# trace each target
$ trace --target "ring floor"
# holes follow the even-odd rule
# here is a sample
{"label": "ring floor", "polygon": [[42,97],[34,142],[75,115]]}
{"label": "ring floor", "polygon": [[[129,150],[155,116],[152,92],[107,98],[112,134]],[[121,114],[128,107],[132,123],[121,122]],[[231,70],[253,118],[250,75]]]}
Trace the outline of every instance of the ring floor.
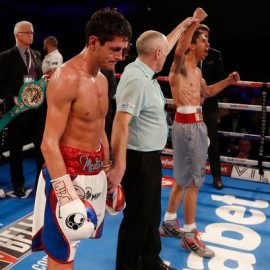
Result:
{"label": "ring floor", "polygon": [[[210,247],[216,252],[216,256],[208,260],[189,253],[182,248],[177,238],[162,237],[163,248],[161,254],[162,259],[175,268],[180,270],[227,270],[231,269],[244,270],[270,270],[269,250],[270,246],[270,223],[269,219],[270,211],[269,201],[270,197],[270,185],[261,183],[239,180],[223,177],[225,188],[219,192],[212,185],[211,175],[207,175],[206,180],[199,193],[197,211],[197,226],[206,245]],[[44,252],[31,253],[31,222],[34,200],[34,180],[34,161],[30,158],[25,158],[24,165],[26,179],[27,197],[19,199],[13,196],[11,190],[8,163],[1,163],[0,168],[0,188],[4,188],[7,197],[0,199],[0,269],[26,270],[33,269],[46,269],[47,257]],[[123,214],[115,216],[106,216],[102,240],[82,240],[78,248],[75,263],[75,270],[97,269],[102,270],[114,270],[115,255],[118,227]],[[166,210],[170,189],[167,185],[169,181],[163,181],[164,185],[162,189],[162,216]],[[172,177],[172,171],[167,169],[162,171],[164,176]],[[184,223],[181,206],[178,215],[180,223]]]}

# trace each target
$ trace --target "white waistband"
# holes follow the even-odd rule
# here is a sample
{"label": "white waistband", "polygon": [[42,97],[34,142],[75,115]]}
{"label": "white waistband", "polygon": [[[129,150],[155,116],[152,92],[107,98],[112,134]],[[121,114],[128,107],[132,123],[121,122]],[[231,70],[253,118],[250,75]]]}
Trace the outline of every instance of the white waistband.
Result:
{"label": "white waistband", "polygon": [[178,107],[177,108],[177,112],[186,114],[193,113],[201,113],[202,111],[202,107],[200,106],[180,106]]}

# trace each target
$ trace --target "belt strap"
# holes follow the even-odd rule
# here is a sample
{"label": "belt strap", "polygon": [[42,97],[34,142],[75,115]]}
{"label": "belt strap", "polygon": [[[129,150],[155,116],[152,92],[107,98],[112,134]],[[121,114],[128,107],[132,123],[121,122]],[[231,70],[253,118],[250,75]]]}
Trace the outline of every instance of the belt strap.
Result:
{"label": "belt strap", "polygon": [[176,111],[175,117],[175,121],[178,123],[191,123],[202,122],[203,120],[203,114],[201,113],[195,113],[185,114],[177,112]]}

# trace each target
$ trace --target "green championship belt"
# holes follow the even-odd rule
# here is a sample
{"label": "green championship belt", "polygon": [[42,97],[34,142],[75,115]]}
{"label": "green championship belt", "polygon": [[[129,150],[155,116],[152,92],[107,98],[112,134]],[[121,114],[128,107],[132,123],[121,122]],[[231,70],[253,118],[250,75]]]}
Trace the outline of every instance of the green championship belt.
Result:
{"label": "green championship belt", "polygon": [[39,107],[43,102],[45,98],[45,92],[48,84],[48,80],[47,79],[42,77],[40,80],[31,82],[24,83],[21,87],[19,91],[18,98],[18,103],[21,105],[14,105],[0,120],[0,133],[5,127],[5,126],[9,124],[15,117],[21,113],[30,109],[35,109]]}

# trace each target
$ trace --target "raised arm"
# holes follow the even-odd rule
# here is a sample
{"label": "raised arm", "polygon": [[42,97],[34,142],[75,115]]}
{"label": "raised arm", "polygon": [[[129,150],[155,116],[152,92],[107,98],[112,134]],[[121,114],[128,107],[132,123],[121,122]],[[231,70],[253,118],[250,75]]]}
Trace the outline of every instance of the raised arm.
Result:
{"label": "raised arm", "polygon": [[183,34],[189,27],[192,24],[198,20],[193,17],[189,17],[187,18],[176,26],[170,33],[166,36],[169,44],[169,49],[168,53],[170,52],[175,45],[176,43]]}
{"label": "raised arm", "polygon": [[187,18],[183,23],[185,25],[185,29],[182,33],[182,34],[178,40],[173,62],[170,73],[179,73],[183,62],[181,60],[182,58],[185,54],[192,40],[192,37],[196,29],[199,25],[202,20],[204,20],[207,15],[203,9],[199,8],[197,8],[191,18]]}

